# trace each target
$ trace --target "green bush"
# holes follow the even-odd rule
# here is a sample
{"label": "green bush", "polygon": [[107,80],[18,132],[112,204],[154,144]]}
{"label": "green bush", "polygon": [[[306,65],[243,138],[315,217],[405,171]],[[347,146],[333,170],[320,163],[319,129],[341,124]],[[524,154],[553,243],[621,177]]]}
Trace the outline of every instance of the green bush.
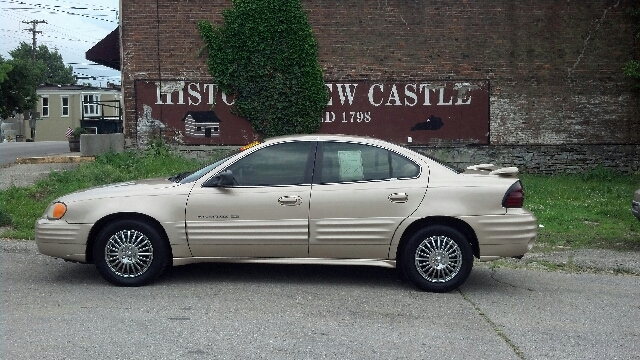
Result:
{"label": "green bush", "polygon": [[70,137],[75,139],[79,139],[81,134],[87,134],[87,132],[84,128],[80,127],[76,127],[72,132]]}
{"label": "green bush", "polygon": [[233,7],[223,12],[224,26],[213,26],[209,21],[199,21],[198,26],[208,52],[208,67],[220,89],[230,95],[235,96],[235,113],[251,122],[253,129],[265,137],[299,133],[314,133],[319,129],[322,113],[329,99],[321,68],[318,64],[317,44],[299,0],[233,0]]}

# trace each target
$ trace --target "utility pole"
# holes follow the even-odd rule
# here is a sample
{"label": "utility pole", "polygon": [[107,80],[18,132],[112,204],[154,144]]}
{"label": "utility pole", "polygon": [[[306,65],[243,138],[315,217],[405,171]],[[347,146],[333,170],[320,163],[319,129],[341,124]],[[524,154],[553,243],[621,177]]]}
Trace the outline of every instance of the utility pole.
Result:
{"label": "utility pole", "polygon": [[36,47],[37,49],[36,35],[42,33],[42,31],[36,31],[36,28],[38,24],[44,24],[48,23],[44,20],[34,20],[30,21],[22,21],[22,23],[29,24],[31,24],[31,28],[27,29],[23,29],[23,31],[28,31],[32,32],[32,40],[33,60],[35,63],[36,57]]}
{"label": "utility pole", "polygon": [[[22,21],[22,23],[31,24],[31,28],[22,30],[26,31],[30,31],[32,34],[32,58],[35,65],[36,59],[36,53],[37,43],[36,38],[37,34],[41,34],[43,31],[37,31],[36,28],[38,24],[44,24],[48,23],[44,20],[34,20],[30,21]],[[31,133],[31,137],[32,141],[35,141],[36,131],[36,116],[37,110],[35,107],[31,112],[29,121]]]}

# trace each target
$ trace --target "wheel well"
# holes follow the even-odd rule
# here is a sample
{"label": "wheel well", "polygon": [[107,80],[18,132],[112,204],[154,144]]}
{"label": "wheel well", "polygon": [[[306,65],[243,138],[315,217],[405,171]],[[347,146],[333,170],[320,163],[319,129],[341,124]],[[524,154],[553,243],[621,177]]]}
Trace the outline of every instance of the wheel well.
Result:
{"label": "wheel well", "polygon": [[434,216],[421,219],[414,222],[406,229],[401,237],[400,242],[396,251],[396,259],[398,263],[401,261],[400,257],[403,249],[407,241],[419,230],[426,227],[434,225],[441,225],[448,226],[462,233],[471,245],[474,257],[479,258],[480,255],[479,250],[479,246],[477,237],[472,227],[462,220],[456,218],[440,216]]}
{"label": "wheel well", "polygon": [[93,263],[93,248],[97,237],[102,230],[111,222],[122,220],[135,220],[147,223],[155,228],[161,236],[163,240],[166,244],[168,249],[170,259],[173,258],[172,250],[169,241],[168,236],[159,222],[155,219],[147,215],[138,213],[116,213],[104,217],[96,222],[89,232],[86,251],[86,257],[87,263]]}

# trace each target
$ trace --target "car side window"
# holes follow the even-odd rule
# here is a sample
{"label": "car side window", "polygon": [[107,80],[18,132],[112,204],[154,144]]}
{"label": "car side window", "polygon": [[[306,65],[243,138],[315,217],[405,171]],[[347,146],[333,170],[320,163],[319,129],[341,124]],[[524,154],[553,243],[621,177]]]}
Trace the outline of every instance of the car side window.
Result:
{"label": "car side window", "polygon": [[313,143],[300,141],[276,144],[256,151],[239,160],[227,168],[232,171],[237,186],[264,186],[293,185],[306,183],[310,183],[310,178],[306,174],[306,170],[309,152]]}
{"label": "car side window", "polygon": [[420,172],[420,167],[412,161],[398,154],[391,152],[391,157],[392,177],[399,178],[410,178],[417,177]]}
{"label": "car side window", "polygon": [[383,180],[394,178],[408,178],[418,176],[420,167],[408,159],[391,151],[373,146],[353,143],[325,142],[323,149],[319,183],[331,183],[357,181]]}

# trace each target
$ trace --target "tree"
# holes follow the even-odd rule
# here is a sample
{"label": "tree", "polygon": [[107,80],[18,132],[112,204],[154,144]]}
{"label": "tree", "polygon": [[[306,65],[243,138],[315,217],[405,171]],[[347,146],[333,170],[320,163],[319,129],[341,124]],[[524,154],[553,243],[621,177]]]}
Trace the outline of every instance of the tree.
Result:
{"label": "tree", "polygon": [[65,66],[61,55],[56,51],[51,52],[46,45],[41,45],[36,49],[34,62],[33,57],[34,53],[32,47],[23,41],[17,48],[9,52],[13,59],[6,60],[0,56],[0,115],[4,118],[8,117],[15,113],[20,113],[26,110],[34,108],[37,102],[36,86],[43,83],[64,84],[74,84],[76,80],[71,66]]}
{"label": "tree", "polygon": [[32,108],[36,105],[37,100],[36,87],[36,81],[37,73],[33,71],[32,65],[32,61],[26,61],[15,59],[5,61],[0,56],[0,68],[11,68],[6,73],[6,80],[0,84],[0,117],[5,118],[9,117],[14,113],[19,113]]}
{"label": "tree", "polygon": [[8,77],[7,73],[12,70],[12,68],[11,64],[5,62],[4,58],[0,55],[0,84],[5,81]]}
{"label": "tree", "polygon": [[[75,84],[76,80],[73,74],[73,68],[65,65],[61,55],[56,50],[50,51],[46,45],[41,45],[36,48],[34,69],[39,73],[37,79],[37,84],[43,84],[47,83],[54,84]],[[17,48],[9,52],[13,59],[19,59],[25,61],[33,61],[33,50],[32,46],[22,41]]]}
{"label": "tree", "polygon": [[252,123],[254,130],[266,137],[296,133],[312,133],[318,131],[323,110],[326,106],[329,98],[325,85],[321,68],[318,64],[317,43],[299,0],[232,0],[232,8],[223,12],[224,25],[214,27],[209,21],[199,21],[198,26],[208,52],[208,67],[220,89],[230,95],[235,95],[235,112]]}

